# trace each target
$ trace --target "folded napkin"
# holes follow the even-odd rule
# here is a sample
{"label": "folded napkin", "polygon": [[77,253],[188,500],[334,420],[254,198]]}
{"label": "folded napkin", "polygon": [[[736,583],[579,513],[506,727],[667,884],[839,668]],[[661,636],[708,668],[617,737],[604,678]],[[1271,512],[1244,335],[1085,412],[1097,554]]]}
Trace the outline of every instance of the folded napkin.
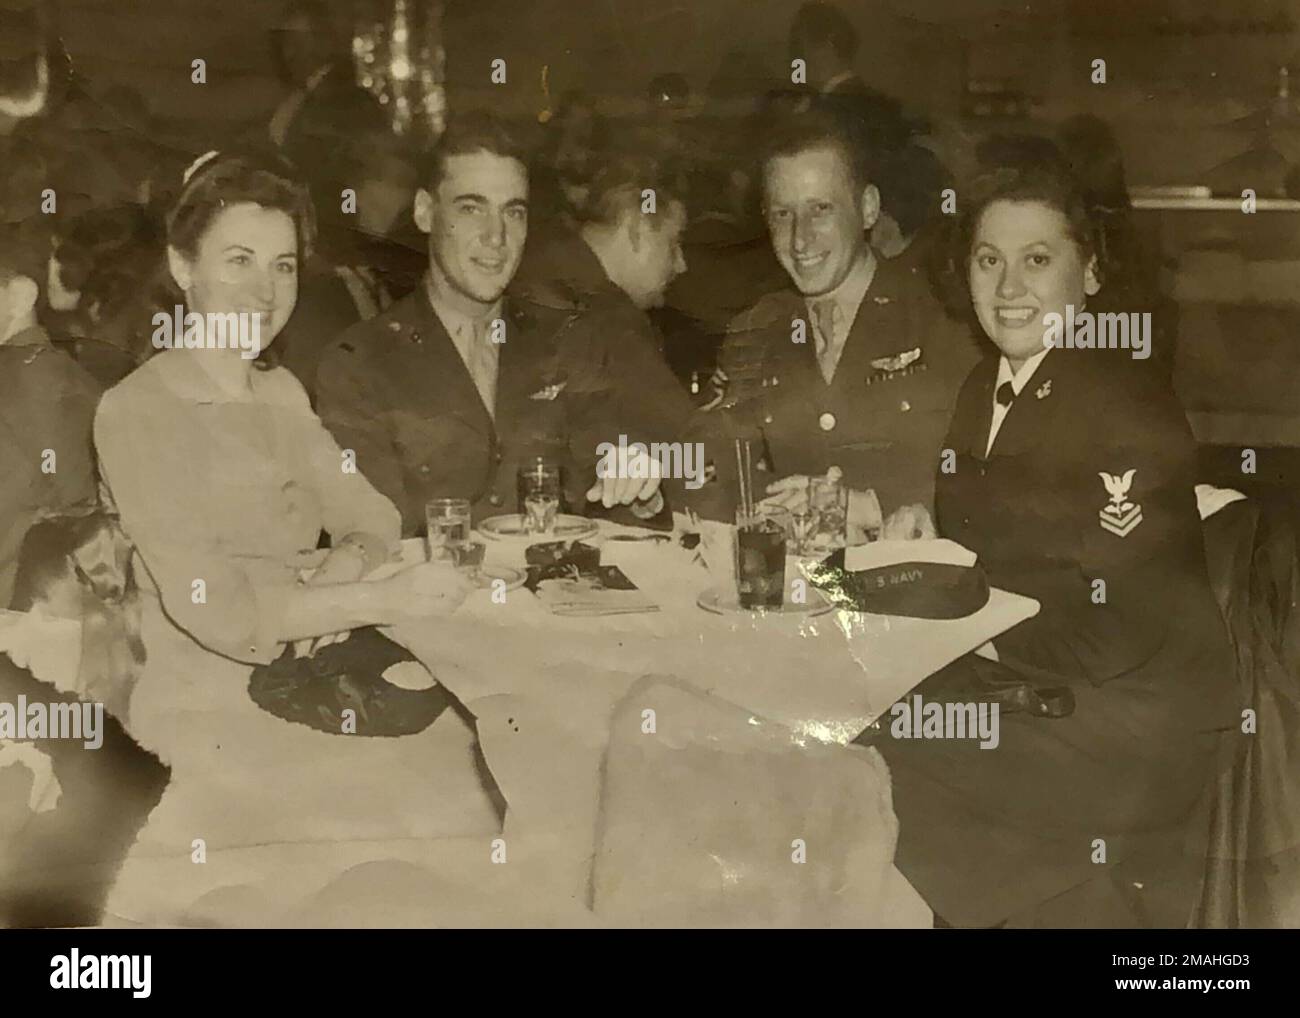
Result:
{"label": "folded napkin", "polygon": [[659,606],[638,588],[616,565],[600,565],[600,549],[581,543],[548,542],[530,547],[527,552],[528,567],[526,585],[553,614],[564,616],[598,616],[659,611]]}

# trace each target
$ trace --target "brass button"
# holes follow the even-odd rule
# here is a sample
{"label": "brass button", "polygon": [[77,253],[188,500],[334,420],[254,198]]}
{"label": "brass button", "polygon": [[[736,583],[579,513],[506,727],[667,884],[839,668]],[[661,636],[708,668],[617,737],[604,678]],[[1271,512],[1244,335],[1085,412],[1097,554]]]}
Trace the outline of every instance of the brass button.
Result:
{"label": "brass button", "polygon": [[419,466],[422,473],[429,474],[431,467],[427,464]]}
{"label": "brass button", "polygon": [[770,413],[764,416],[764,423],[769,424],[773,423],[773,417]]}
{"label": "brass button", "polygon": [[829,431],[834,429],[837,422],[835,416],[829,412],[825,412],[820,415],[818,422],[822,431]]}
{"label": "brass button", "polygon": [[903,400],[900,404],[900,411],[907,412],[911,410],[911,405],[909,401]]}
{"label": "brass button", "polygon": [[488,502],[495,507],[499,507],[502,503],[502,497],[498,494],[494,493],[489,496]]}

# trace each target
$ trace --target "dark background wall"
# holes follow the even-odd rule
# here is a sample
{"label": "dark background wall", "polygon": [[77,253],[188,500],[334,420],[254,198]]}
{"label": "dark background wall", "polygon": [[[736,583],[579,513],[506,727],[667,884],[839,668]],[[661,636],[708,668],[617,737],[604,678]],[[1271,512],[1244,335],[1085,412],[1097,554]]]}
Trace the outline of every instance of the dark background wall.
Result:
{"label": "dark background wall", "polygon": [[[1264,104],[1275,87],[1278,66],[1291,65],[1296,94],[1300,94],[1300,0],[844,0],[863,37],[860,64],[869,81],[939,119],[954,143],[986,126],[959,118],[966,78],[1003,78],[1039,98],[1034,117],[1048,121],[1073,112],[1094,112],[1114,122],[1124,143],[1133,181],[1151,183],[1196,182],[1204,171],[1241,150],[1250,136],[1222,126]],[[663,4],[636,0],[448,0],[445,27],[452,102],[484,102],[532,116],[548,103],[541,84],[545,66],[551,95],[577,86],[618,101],[640,93],[655,73],[677,70],[701,90],[730,49],[740,50],[757,72],[789,79],[784,37],[797,0],[695,0]],[[64,36],[78,66],[95,81],[127,83],[142,91],[157,114],[193,121],[242,119],[271,105],[277,90],[271,72],[268,32],[281,7],[271,0],[60,0]],[[491,59],[507,59],[508,83],[497,87],[487,82]],[[200,56],[208,62],[208,84],[190,84],[190,62]],[[1090,63],[1097,57],[1107,60],[1108,84],[1091,84]],[[1300,159],[1300,138],[1285,142]]]}

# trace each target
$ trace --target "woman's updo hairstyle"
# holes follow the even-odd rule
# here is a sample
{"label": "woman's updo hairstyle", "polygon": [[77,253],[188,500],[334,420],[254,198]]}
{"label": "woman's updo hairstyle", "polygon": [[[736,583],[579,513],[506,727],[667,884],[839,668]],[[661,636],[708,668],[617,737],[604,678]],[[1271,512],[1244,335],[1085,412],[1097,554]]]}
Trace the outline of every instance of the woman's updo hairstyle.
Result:
{"label": "woman's updo hairstyle", "polygon": [[1067,162],[1052,143],[1043,139],[1033,139],[1041,145],[1025,145],[1018,151],[1009,142],[1000,164],[986,167],[962,194],[962,208],[957,220],[956,243],[953,253],[953,266],[964,280],[980,218],[988,207],[999,201],[1040,203],[1059,212],[1065,218],[1069,235],[1079,248],[1084,265],[1094,256],[1097,260],[1097,277],[1101,282],[1105,280],[1106,254],[1102,229],[1098,218],[1090,208]]}
{"label": "woman's updo hairstyle", "polygon": [[316,216],[308,190],[298,179],[290,163],[274,155],[209,152],[195,161],[186,172],[183,185],[165,219],[167,244],[189,259],[195,258],[202,237],[218,213],[225,208],[241,204],[252,204],[285,212],[293,222],[298,242],[299,264],[310,256],[316,235]]}
{"label": "woman's updo hairstyle", "polygon": [[1095,256],[1097,279],[1104,285],[1109,264],[1100,217],[1089,206],[1067,162],[1053,141],[1037,136],[998,136],[985,143],[979,151],[980,168],[974,178],[958,192],[959,214],[949,222],[948,241],[940,260],[938,289],[950,316],[975,322],[970,290],[968,268],[978,224],[985,211],[997,201],[1040,203],[1063,214],[1069,236],[1078,245],[1084,265]]}

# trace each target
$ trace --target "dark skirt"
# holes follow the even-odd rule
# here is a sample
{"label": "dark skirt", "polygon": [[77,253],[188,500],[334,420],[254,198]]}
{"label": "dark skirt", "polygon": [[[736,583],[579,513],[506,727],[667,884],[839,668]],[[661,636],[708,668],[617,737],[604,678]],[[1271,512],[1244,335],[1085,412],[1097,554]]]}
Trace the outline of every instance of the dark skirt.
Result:
{"label": "dark skirt", "polygon": [[[872,742],[889,763],[900,831],[896,863],[937,914],[952,925],[1181,926],[1189,919],[1197,891],[1208,806],[1208,786],[1221,754],[1219,734],[1189,730],[1180,702],[1194,691],[1178,688],[1166,697],[1151,689],[1149,676],[1140,675],[1103,684],[1070,683],[1076,701],[1073,713],[1063,719],[1001,713],[998,746],[982,749],[977,739],[899,739],[890,735],[888,714]],[[941,701],[963,686],[963,672],[1005,668],[968,655],[929,679],[910,694]]]}

